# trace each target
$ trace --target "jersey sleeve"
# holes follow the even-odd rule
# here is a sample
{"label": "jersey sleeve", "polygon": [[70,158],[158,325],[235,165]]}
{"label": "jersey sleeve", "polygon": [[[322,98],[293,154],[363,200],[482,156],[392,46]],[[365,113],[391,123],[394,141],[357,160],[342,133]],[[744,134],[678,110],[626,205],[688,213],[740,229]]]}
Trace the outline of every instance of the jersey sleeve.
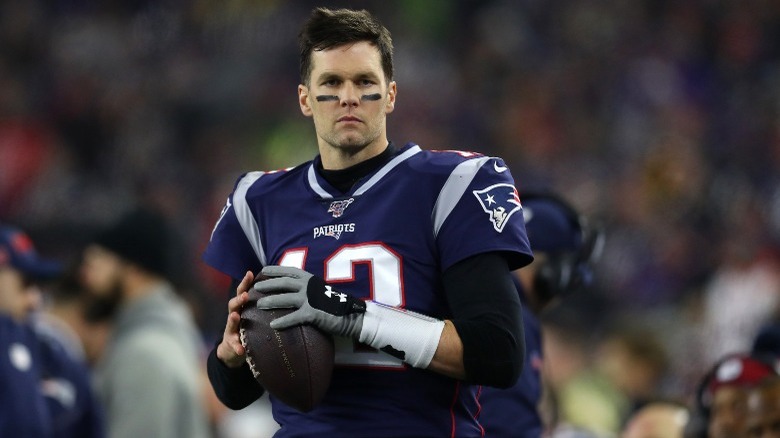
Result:
{"label": "jersey sleeve", "polygon": [[485,252],[497,251],[505,253],[508,257],[511,269],[517,269],[530,263],[533,257],[524,224],[522,206],[511,174],[502,159],[495,157],[480,157],[464,161],[455,168],[441,191],[434,216],[437,247],[440,251],[443,270],[468,257]]}
{"label": "jersey sleeve", "polygon": [[248,269],[257,274],[262,268],[262,264],[255,249],[249,239],[244,227],[248,226],[245,221],[244,226],[239,220],[235,203],[246,203],[245,199],[239,197],[245,196],[245,190],[240,190],[244,177],[241,177],[236,185],[236,189],[230,195],[213,230],[208,244],[202,256],[203,261],[212,267],[226,274],[235,279],[242,279]]}

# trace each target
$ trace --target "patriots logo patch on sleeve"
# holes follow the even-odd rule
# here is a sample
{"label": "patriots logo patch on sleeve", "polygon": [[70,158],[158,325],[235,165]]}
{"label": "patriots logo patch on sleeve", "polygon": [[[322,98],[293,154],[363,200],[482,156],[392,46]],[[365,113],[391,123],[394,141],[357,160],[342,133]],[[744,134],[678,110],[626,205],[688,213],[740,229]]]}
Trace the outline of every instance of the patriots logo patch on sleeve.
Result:
{"label": "patriots logo patch on sleeve", "polygon": [[473,193],[480,203],[484,212],[488,214],[495,230],[500,233],[502,232],[509,219],[513,214],[522,209],[519,197],[514,186],[510,184],[503,183],[501,184],[496,184],[480,190],[474,190]]}

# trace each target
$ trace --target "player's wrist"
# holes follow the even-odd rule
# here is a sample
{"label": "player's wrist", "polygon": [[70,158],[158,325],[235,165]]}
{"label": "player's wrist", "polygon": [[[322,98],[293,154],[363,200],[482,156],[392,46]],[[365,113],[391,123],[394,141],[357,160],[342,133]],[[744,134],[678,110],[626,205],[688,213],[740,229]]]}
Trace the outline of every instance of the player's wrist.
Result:
{"label": "player's wrist", "polygon": [[400,358],[414,367],[425,368],[430,364],[438,346],[444,326],[444,321],[368,300],[359,335],[359,341]]}

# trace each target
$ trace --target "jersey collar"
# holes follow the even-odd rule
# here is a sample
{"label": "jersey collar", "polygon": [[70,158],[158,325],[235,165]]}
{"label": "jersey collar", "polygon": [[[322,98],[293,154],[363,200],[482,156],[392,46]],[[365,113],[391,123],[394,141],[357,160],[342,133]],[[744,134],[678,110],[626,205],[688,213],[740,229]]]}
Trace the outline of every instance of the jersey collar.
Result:
{"label": "jersey collar", "polygon": [[321,157],[317,156],[311,163],[307,171],[307,183],[312,190],[322,199],[330,199],[353,196],[359,196],[367,191],[376,184],[395,167],[417,153],[421,152],[421,148],[417,145],[413,143],[409,143],[396,152],[393,158],[373,172],[360,180],[346,193],[342,193],[330,185],[317,170],[321,163]]}

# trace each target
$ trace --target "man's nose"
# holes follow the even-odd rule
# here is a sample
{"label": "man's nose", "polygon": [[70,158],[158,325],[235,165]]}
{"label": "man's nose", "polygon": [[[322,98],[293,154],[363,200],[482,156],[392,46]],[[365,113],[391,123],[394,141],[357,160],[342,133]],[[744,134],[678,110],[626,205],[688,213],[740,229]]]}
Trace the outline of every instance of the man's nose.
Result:
{"label": "man's nose", "polygon": [[346,82],[343,87],[341,91],[340,102],[342,107],[357,106],[360,100],[359,91],[355,85],[350,82]]}

